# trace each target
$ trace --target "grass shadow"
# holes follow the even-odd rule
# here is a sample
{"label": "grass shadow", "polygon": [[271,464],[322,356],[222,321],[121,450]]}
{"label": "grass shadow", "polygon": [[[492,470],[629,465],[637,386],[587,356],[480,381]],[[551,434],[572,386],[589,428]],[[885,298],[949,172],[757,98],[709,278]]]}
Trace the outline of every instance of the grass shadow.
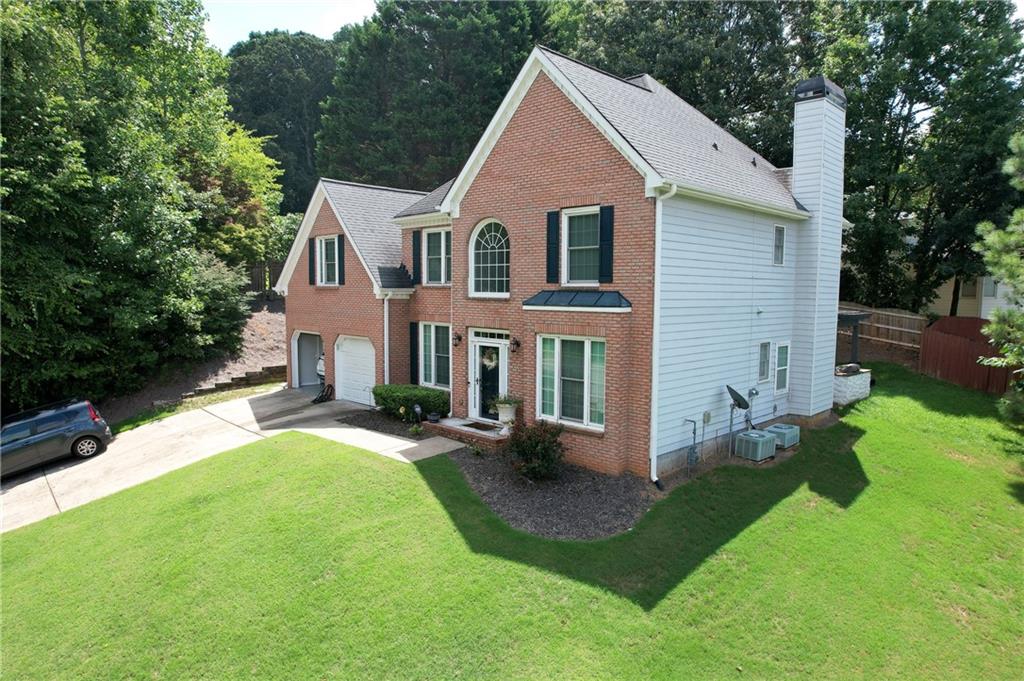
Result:
{"label": "grass shadow", "polygon": [[995,403],[998,396],[964,387],[921,374],[896,364],[881,362],[873,362],[863,365],[872,370],[873,385],[872,392],[882,395],[908,397],[916,401],[930,411],[951,416],[985,418],[999,418]]}
{"label": "grass shadow", "polygon": [[825,430],[806,432],[800,451],[787,461],[774,468],[723,467],[682,486],[654,506],[632,531],[604,540],[581,542],[548,540],[508,527],[469,487],[457,466],[448,457],[435,457],[415,465],[472,550],[531,565],[609,590],[649,610],[707,559],[806,483],[814,493],[824,497],[847,509],[870,483],[852,447],[864,432],[843,422]]}

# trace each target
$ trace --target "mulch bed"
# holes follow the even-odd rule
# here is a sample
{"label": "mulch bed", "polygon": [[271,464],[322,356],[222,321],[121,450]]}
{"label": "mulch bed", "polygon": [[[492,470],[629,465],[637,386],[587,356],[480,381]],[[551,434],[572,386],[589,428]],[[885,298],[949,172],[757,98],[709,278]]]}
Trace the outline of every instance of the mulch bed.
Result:
{"label": "mulch bed", "polygon": [[476,454],[466,448],[447,454],[460,468],[469,485],[495,513],[513,527],[540,536],[555,539],[588,540],[603,538],[629,530],[663,494],[647,481],[631,475],[609,476],[567,464],[558,479],[533,482],[516,472],[508,455],[501,453]]}
{"label": "mulch bed", "polygon": [[415,435],[410,432],[411,425],[374,409],[369,409],[362,411],[348,413],[337,419],[338,422],[344,424],[415,440],[421,440],[431,436],[425,432]]}
{"label": "mulch bed", "polygon": [[[868,340],[861,338],[859,342],[859,358],[861,362],[869,362],[878,361],[898,364],[916,372],[919,366],[919,350]],[[846,363],[850,356],[850,340],[848,336],[839,335],[837,339],[836,354],[836,364]]]}

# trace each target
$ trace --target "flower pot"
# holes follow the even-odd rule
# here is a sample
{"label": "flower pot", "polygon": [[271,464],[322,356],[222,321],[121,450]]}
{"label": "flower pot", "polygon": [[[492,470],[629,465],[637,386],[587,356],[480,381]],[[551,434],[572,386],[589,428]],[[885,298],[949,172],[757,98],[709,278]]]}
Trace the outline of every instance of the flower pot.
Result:
{"label": "flower pot", "polygon": [[517,405],[513,404],[498,404],[496,406],[498,413],[498,420],[506,426],[501,433],[506,435],[512,422],[514,422],[516,415]]}
{"label": "flower pot", "polygon": [[431,423],[439,423],[440,419],[440,415],[435,412],[431,412],[433,413],[428,414],[427,420]]}

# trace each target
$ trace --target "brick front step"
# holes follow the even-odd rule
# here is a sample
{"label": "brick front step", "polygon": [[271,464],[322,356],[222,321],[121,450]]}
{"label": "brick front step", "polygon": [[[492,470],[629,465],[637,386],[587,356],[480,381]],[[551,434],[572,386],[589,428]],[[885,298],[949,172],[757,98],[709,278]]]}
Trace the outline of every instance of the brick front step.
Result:
{"label": "brick front step", "polygon": [[442,420],[439,424],[424,422],[423,425],[428,432],[445,437],[492,452],[501,449],[507,441],[509,437],[500,435],[495,431],[479,431],[465,424],[470,422],[465,419],[450,418]]}

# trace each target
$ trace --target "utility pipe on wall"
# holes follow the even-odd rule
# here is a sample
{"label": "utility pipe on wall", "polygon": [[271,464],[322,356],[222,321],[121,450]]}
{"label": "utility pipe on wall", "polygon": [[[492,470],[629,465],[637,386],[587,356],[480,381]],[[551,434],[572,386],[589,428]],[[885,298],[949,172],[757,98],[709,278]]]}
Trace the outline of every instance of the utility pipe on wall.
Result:
{"label": "utility pipe on wall", "polygon": [[388,292],[384,294],[383,303],[383,356],[384,360],[383,379],[384,384],[390,384],[390,364],[389,357],[390,353],[389,312],[389,300],[392,294]]}
{"label": "utility pipe on wall", "polygon": [[654,266],[655,271],[654,282],[654,299],[652,345],[651,406],[649,448],[651,481],[660,489],[662,488],[657,472],[658,445],[657,440],[657,396],[660,368],[658,348],[659,339],[661,274],[662,208],[664,201],[673,197],[678,191],[678,185],[673,182],[666,193],[656,198],[655,243]]}

